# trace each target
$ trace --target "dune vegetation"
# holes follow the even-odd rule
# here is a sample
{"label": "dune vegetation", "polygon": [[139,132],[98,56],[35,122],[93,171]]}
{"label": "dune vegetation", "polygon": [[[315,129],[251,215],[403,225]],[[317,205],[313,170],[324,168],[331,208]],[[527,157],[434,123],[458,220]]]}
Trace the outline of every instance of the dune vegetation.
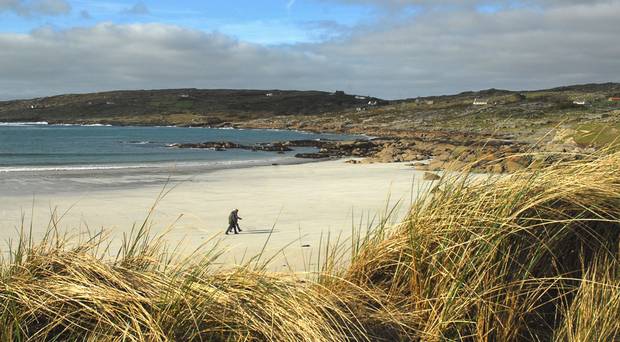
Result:
{"label": "dune vegetation", "polygon": [[213,266],[218,250],[199,250],[190,257],[181,259],[165,245],[163,237],[149,237],[147,223],[126,238],[117,253],[111,253],[104,232],[76,242],[65,238],[52,226],[44,239],[34,242],[25,234],[12,246],[0,269],[0,339],[4,341],[44,340],[129,341],[454,341],[616,341],[620,336],[620,153],[606,153],[594,156],[579,156],[575,161],[559,162],[540,170],[523,170],[507,176],[497,176],[475,181],[466,174],[444,176],[433,189],[416,201],[406,219],[394,228],[381,223],[368,233],[355,231],[350,241],[324,244],[318,257],[319,269],[302,275],[269,273],[265,266],[269,259],[261,255],[234,269],[223,269]]}

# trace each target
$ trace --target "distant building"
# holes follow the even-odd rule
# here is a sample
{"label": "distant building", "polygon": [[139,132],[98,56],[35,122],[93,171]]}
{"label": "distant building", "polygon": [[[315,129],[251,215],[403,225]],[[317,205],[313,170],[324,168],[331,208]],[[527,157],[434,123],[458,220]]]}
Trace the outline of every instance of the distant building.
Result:
{"label": "distant building", "polygon": [[183,98],[189,98],[190,97],[189,94],[181,94],[180,97]]}
{"label": "distant building", "polygon": [[611,97],[607,100],[610,102],[620,102],[620,97]]}
{"label": "distant building", "polygon": [[432,105],[434,104],[434,101],[432,100],[424,100],[420,98],[416,98],[418,99],[415,99],[415,103],[417,104],[421,104]]}
{"label": "distant building", "polygon": [[368,105],[373,106],[375,106],[379,103],[375,100],[371,100],[373,101],[369,101],[368,104]]}
{"label": "distant building", "polygon": [[366,108],[364,107],[357,107],[356,110],[358,112],[366,111]]}
{"label": "distant building", "polygon": [[484,105],[488,105],[488,101],[483,101],[479,100],[476,98],[473,103],[473,105],[483,106]]}
{"label": "distant building", "polygon": [[268,97],[273,97],[274,94],[272,93],[271,93],[264,94]]}
{"label": "distant building", "polygon": [[113,105],[116,104],[112,101],[106,101],[106,105]]}
{"label": "distant building", "polygon": [[361,100],[365,100],[368,98],[364,96],[355,96],[355,99]]}
{"label": "distant building", "polygon": [[584,105],[587,103],[584,101],[573,101],[573,104],[578,105]]}

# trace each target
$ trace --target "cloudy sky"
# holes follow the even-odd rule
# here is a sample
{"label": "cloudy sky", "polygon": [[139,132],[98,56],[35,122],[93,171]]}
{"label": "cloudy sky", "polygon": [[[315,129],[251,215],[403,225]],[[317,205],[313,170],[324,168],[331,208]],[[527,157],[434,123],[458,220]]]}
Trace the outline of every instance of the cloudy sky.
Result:
{"label": "cloudy sky", "polygon": [[579,83],[620,81],[620,0],[511,0],[489,1],[467,0],[211,0],[207,1],[119,0],[96,1],[74,0],[0,0],[0,99],[26,98],[58,94],[123,89],[175,88],[180,87],[338,90],[387,98],[402,98],[491,88],[518,89],[535,89]]}

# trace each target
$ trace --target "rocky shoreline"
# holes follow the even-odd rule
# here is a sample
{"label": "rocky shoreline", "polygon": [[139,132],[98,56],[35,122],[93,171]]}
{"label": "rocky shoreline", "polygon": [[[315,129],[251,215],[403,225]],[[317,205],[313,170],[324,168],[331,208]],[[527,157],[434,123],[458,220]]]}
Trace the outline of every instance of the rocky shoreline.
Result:
{"label": "rocky shoreline", "polygon": [[349,141],[315,140],[297,140],[247,145],[243,145],[228,141],[172,144],[173,148],[209,149],[219,151],[231,149],[240,149],[256,151],[265,151],[281,153],[292,151],[299,147],[308,147],[317,148],[316,152],[297,153],[294,157],[308,159],[332,159],[353,158],[350,163],[373,163],[412,162],[412,166],[420,170],[432,171],[447,170],[459,170],[467,167],[475,171],[490,173],[514,172],[524,168],[543,164],[544,160],[534,158],[525,154],[527,144],[507,139],[495,139],[479,140],[462,138],[456,145],[454,140],[429,138],[425,139],[421,138],[382,137],[378,138]]}

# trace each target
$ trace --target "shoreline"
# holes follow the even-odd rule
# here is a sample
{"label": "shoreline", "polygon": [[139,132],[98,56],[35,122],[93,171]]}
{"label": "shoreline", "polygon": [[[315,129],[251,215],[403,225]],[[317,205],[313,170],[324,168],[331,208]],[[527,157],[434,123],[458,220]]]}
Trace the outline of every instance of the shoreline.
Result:
{"label": "shoreline", "polygon": [[285,127],[279,128],[255,126],[242,126],[238,123],[231,123],[230,125],[222,126],[198,125],[166,125],[143,123],[145,124],[123,124],[122,122],[116,123],[108,123],[104,120],[100,121],[94,121],[90,124],[75,122],[62,122],[34,121],[30,122],[26,121],[22,122],[0,122],[0,126],[8,127],[35,126],[82,127],[134,127],[139,128],[143,127],[166,128],[184,128],[207,129],[230,130],[235,130],[242,131],[253,130],[294,132],[304,134],[344,134],[354,136],[358,136],[365,139],[374,139],[381,136],[368,135],[364,133],[355,133],[339,132],[336,130],[322,130],[309,129],[287,128]]}
{"label": "shoreline", "polygon": [[[345,239],[351,236],[352,227],[367,227],[400,200],[401,206],[389,220],[397,224],[406,210],[407,202],[433,183],[423,180],[423,174],[402,163],[351,165],[342,160],[335,160],[300,164],[216,170],[173,179],[169,186],[174,188],[160,203],[151,218],[154,234],[163,232],[173,223],[166,240],[172,245],[185,241],[183,246],[186,252],[211,239],[210,246],[218,243],[227,251],[220,261],[223,265],[237,265],[242,255],[252,256],[257,254],[269,238],[266,253],[270,255],[293,243],[286,251],[286,258],[297,271],[309,267],[303,264],[309,253],[317,253],[322,240],[328,233]],[[33,219],[35,241],[50,220],[50,213],[55,210],[62,218],[58,230],[74,233],[88,229],[94,231],[104,228],[110,232],[116,242],[129,233],[133,224],[141,224],[161,191],[164,179],[151,175],[141,175],[142,183],[122,184],[118,187],[104,186],[94,192],[83,182],[71,191],[36,195],[30,194],[0,196],[0,240],[5,245],[7,239],[16,238],[15,230],[24,214],[27,227]],[[224,236],[227,214],[234,208],[240,208],[242,235]],[[283,264],[279,260],[274,263],[275,271]],[[85,181],[102,181],[96,175]],[[58,186],[67,187],[66,181],[60,180]]]}

